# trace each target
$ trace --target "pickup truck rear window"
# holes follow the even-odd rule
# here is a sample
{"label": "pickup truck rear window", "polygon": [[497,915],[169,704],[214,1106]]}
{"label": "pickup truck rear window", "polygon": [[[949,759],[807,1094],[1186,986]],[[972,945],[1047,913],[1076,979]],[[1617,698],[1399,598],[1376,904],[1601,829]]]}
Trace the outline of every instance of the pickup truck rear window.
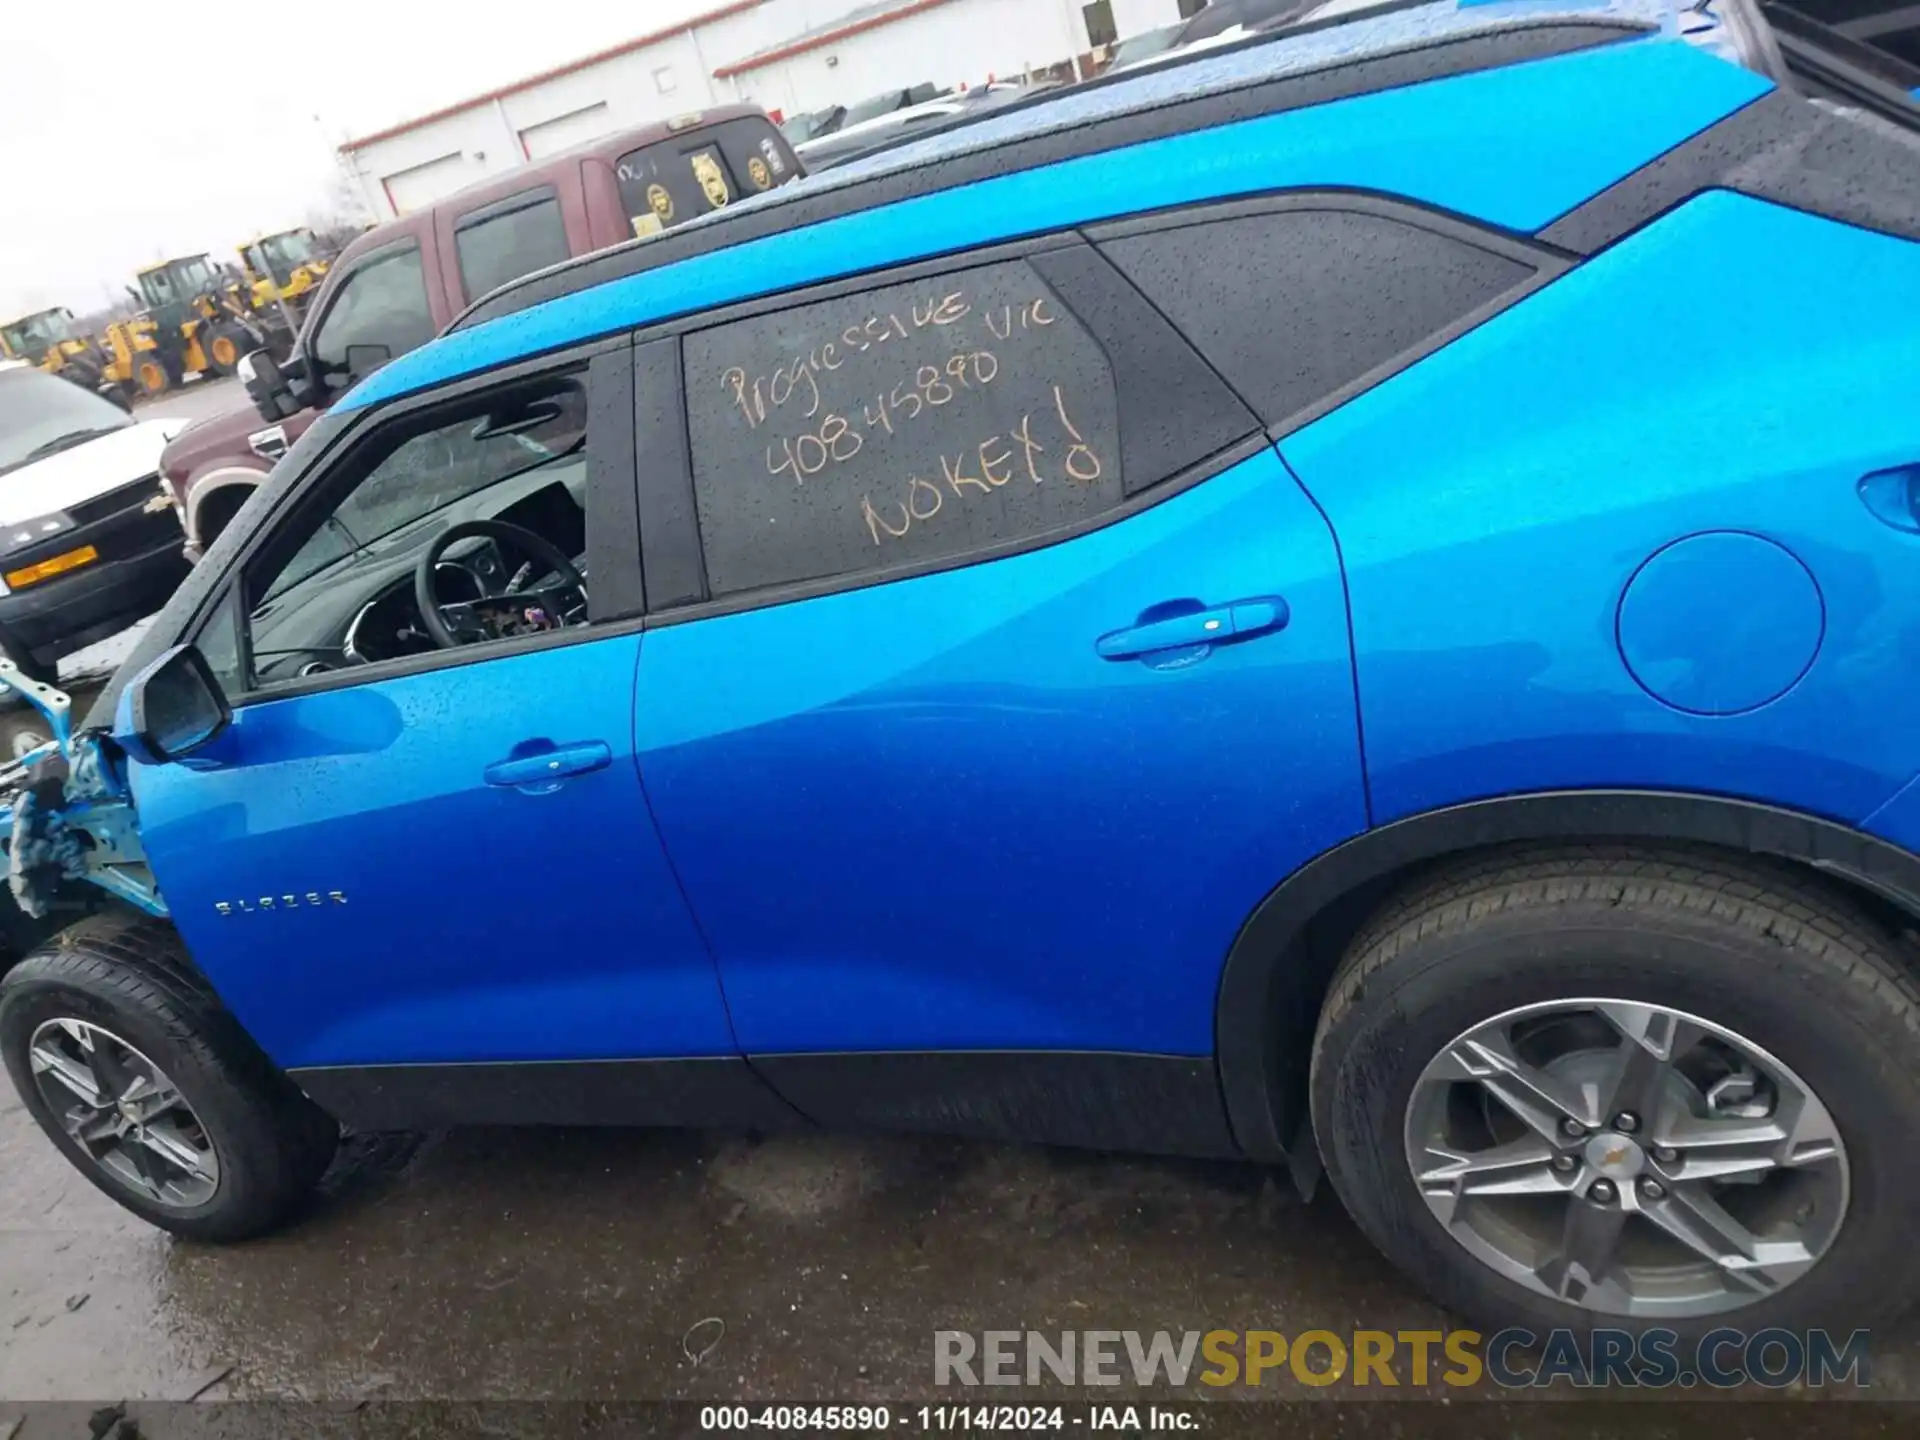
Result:
{"label": "pickup truck rear window", "polygon": [[801,168],[787,142],[767,119],[755,116],[687,130],[667,140],[625,154],[616,165],[620,196],[636,235],[649,234],[721,208],[736,199],[778,187],[799,174]]}

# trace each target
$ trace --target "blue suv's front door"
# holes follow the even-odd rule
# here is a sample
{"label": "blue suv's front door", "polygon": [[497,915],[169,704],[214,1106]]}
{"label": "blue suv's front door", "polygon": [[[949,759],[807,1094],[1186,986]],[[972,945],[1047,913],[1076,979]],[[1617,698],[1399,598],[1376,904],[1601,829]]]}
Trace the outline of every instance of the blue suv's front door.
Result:
{"label": "blue suv's front door", "polygon": [[[583,391],[576,377],[543,391],[390,422],[344,457],[319,487],[352,486],[285,541],[271,539],[245,567],[244,645],[226,646],[218,619],[201,639],[239,698],[231,728],[183,763],[133,768],[143,838],[173,915],[194,956],[251,1034],[286,1068],[501,1061],[615,1060],[736,1054],[713,967],[664,857],[634,771],[631,708],[639,634],[595,635],[552,553],[583,565],[588,479]],[[416,567],[438,547],[446,554],[431,567],[442,616],[468,644],[436,650],[416,594]]]}

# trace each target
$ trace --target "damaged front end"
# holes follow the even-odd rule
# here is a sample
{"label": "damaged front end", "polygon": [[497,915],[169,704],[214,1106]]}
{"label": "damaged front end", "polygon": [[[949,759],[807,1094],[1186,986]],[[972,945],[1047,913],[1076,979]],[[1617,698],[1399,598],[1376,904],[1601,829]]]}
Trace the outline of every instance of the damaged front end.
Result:
{"label": "damaged front end", "polygon": [[[13,692],[43,715],[53,738],[0,771],[0,841],[7,853],[9,891],[24,915],[39,919],[68,904],[72,884],[85,883],[151,915],[167,914],[140,841],[137,820],[126,778],[126,757],[107,736],[90,732],[72,735],[71,697],[53,686],[32,680],[10,661],[0,657],[0,693]],[[79,908],[85,909],[97,895],[82,895]]]}

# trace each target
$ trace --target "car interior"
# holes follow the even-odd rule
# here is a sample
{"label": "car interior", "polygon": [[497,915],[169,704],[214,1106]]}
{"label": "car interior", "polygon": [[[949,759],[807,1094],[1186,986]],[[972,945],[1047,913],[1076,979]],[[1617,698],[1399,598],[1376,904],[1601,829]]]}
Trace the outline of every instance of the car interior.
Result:
{"label": "car interior", "polygon": [[259,557],[250,574],[249,646],[255,683],[264,688],[315,675],[445,649],[586,624],[585,396],[577,381],[492,398],[482,407],[424,419],[378,439],[348,493],[311,497],[311,523],[289,527],[292,540]]}

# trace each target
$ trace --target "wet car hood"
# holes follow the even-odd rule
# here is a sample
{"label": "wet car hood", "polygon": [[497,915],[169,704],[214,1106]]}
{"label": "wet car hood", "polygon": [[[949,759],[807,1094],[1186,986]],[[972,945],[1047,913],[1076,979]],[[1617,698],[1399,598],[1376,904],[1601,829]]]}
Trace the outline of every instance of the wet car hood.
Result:
{"label": "wet car hood", "polygon": [[138,422],[7,472],[0,480],[0,526],[47,515],[95,498],[157,472],[162,451],[186,427],[184,420],[156,418]]}

